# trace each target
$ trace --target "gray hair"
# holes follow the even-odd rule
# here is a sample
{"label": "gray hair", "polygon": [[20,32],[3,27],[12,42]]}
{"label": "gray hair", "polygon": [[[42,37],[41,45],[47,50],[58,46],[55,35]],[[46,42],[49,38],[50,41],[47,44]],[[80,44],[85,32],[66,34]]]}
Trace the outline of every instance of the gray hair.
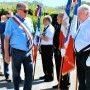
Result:
{"label": "gray hair", "polygon": [[42,20],[47,19],[51,24],[52,22],[52,17],[49,15],[44,16],[44,19]]}
{"label": "gray hair", "polygon": [[81,9],[82,10],[87,13],[89,13],[90,16],[90,6],[86,4],[81,5],[78,9],[78,13]]}
{"label": "gray hair", "polygon": [[60,12],[59,14],[58,12],[58,16],[63,17],[64,16],[64,12]]}
{"label": "gray hair", "polygon": [[27,9],[28,11],[28,5],[25,3],[18,3],[16,6],[17,11],[19,9]]}

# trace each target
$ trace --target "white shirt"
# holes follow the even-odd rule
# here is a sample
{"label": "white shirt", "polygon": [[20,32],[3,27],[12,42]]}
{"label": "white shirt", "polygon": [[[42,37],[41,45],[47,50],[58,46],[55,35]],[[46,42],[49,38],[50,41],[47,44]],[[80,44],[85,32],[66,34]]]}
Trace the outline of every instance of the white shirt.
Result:
{"label": "white shirt", "polygon": [[46,41],[42,39],[41,41],[41,45],[53,45],[53,39],[55,30],[53,26],[50,24],[49,26],[45,31],[45,36],[48,37],[48,41]]}
{"label": "white shirt", "polygon": [[85,47],[90,44],[90,17],[88,18],[82,23],[81,24],[79,28],[80,31],[79,32],[75,40],[75,48],[77,51],[78,52]]}

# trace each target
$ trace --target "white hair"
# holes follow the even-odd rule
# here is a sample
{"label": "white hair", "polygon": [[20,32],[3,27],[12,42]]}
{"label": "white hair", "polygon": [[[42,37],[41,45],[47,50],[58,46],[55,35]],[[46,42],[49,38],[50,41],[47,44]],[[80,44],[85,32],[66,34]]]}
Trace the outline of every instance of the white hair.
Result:
{"label": "white hair", "polygon": [[44,19],[42,20],[47,19],[48,19],[49,22],[52,23],[52,17],[49,15],[44,16]]}
{"label": "white hair", "polygon": [[78,13],[81,9],[82,10],[87,13],[89,13],[90,16],[90,6],[86,4],[81,5],[78,9]]}

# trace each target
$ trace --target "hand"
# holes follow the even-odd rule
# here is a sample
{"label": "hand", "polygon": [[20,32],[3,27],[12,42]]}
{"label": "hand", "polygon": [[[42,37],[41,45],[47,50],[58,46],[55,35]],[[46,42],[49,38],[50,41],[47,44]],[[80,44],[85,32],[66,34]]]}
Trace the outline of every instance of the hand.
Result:
{"label": "hand", "polygon": [[6,63],[9,64],[10,62],[10,56],[9,55],[5,55],[5,59],[4,57]]}
{"label": "hand", "polygon": [[61,56],[64,57],[66,52],[66,51],[63,47],[61,50]]}

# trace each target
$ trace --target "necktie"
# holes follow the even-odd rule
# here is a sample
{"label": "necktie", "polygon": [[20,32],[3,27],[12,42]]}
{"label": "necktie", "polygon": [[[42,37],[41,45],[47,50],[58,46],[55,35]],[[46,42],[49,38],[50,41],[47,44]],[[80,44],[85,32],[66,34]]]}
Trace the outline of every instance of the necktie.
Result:
{"label": "necktie", "polygon": [[43,32],[43,36],[45,36],[46,31],[49,26],[48,24],[48,26],[44,28]]}

